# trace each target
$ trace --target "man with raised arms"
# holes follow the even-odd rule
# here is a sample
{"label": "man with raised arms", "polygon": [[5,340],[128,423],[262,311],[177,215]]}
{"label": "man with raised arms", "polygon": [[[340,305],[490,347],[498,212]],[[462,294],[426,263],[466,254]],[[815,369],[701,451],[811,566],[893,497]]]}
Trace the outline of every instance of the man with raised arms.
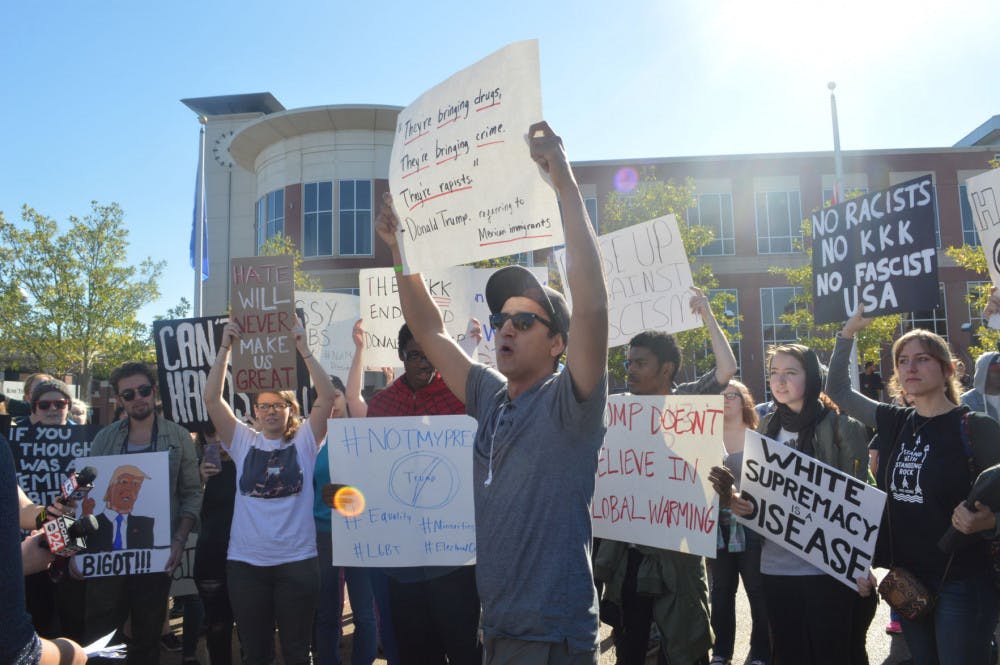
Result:
{"label": "man with raised arms", "polygon": [[[508,663],[598,663],[598,610],[590,563],[592,534],[589,511],[593,495],[598,451],[604,440],[603,416],[607,399],[607,355],[608,321],[607,291],[596,239],[560,138],[542,121],[527,131],[531,157],[549,179],[561,201],[566,243],[567,281],[576,306],[571,317],[563,295],[540,284],[530,272],[516,265],[500,269],[488,281],[485,293],[496,335],[497,371],[472,361],[448,334],[419,274],[398,276],[399,295],[405,319],[427,357],[478,424],[474,454],[474,490],[477,533],[477,584],[481,599],[485,663],[496,665]],[[401,228],[388,196],[384,199],[375,229],[392,250],[396,264],[402,263],[397,241]],[[557,366],[570,338],[574,341],[561,373]]]}

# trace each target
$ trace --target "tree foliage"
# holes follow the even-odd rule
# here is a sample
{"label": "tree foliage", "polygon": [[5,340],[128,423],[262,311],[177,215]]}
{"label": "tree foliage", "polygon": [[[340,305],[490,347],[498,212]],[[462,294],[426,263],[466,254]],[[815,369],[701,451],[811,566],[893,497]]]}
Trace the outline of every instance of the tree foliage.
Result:
{"label": "tree foliage", "polygon": [[[966,301],[969,305],[972,312],[981,312],[985,306],[990,295],[991,283],[986,257],[982,247],[963,245],[958,247],[949,247],[945,249],[946,255],[953,259],[960,267],[975,273],[985,282],[982,288],[966,294]],[[984,325],[972,330],[972,342],[968,348],[969,354],[974,358],[987,351],[996,351],[1000,342],[1000,330],[991,329]]]}
{"label": "tree foliage", "polygon": [[22,224],[13,224],[0,215],[0,338],[12,366],[61,374],[77,374],[80,385],[88,386],[91,377],[127,360],[152,360],[146,329],[137,319],[138,310],[159,297],[158,281],[166,263],[144,259],[137,267],[127,259],[128,234],[122,209],[116,204],[102,205],[95,201],[91,203],[91,213],[81,219],[71,215],[68,230],[61,232],[58,223],[27,206],[22,209]]}
{"label": "tree foliage", "polygon": [[[657,178],[655,168],[648,168],[641,172],[637,186],[629,192],[614,191],[606,198],[598,231],[601,235],[670,214],[675,215],[691,270],[694,284],[706,292],[719,286],[709,264],[697,261],[697,252],[714,238],[712,231],[705,226],[686,223],[688,209],[696,205],[695,188],[691,178],[682,183]],[[682,375],[677,377],[686,381],[714,365],[714,357],[709,351],[709,337],[704,326],[674,335],[682,351]],[[733,308],[734,296],[724,293],[719,293],[711,298],[712,308],[720,324],[729,330],[730,341],[735,341],[736,336],[731,332],[737,319],[727,314]],[[627,349],[623,346],[609,350],[609,375],[620,381],[624,380],[624,362]],[[616,285],[609,283],[609,291],[613,292]]]}
{"label": "tree foliage", "polygon": [[295,290],[317,292],[322,291],[322,285],[320,281],[303,270],[302,266],[303,258],[295,243],[288,235],[278,234],[270,238],[260,246],[259,256],[269,256],[292,255],[293,259],[293,271]]}

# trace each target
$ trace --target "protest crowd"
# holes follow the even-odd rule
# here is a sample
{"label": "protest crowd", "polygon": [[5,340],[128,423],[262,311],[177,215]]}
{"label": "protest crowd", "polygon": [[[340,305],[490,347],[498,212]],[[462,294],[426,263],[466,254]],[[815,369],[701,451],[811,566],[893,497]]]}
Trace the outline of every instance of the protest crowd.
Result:
{"label": "protest crowd", "polygon": [[[212,665],[233,663],[234,629],[245,665],[340,664],[345,588],[353,611],[352,665],[370,664],[381,654],[390,665],[599,663],[598,623],[611,625],[618,664],[636,665],[653,656],[663,664],[868,665],[866,636],[881,595],[897,612],[887,632],[902,634],[914,663],[988,664],[998,615],[996,564],[1000,529],[995,478],[1000,466],[1000,353],[981,357],[964,395],[947,342],[932,332],[914,328],[892,345],[893,374],[885,382],[869,368],[860,390],[848,377],[852,339],[868,324],[863,303],[844,323],[827,364],[807,346],[790,342],[769,348],[765,361],[771,401],[761,405],[737,377],[737,360],[705,294],[692,286],[687,305],[708,332],[716,366],[692,382],[676,383],[683,353],[671,333],[644,329],[627,344],[627,397],[665,409],[681,400],[711,396],[721,408],[709,466],[700,468],[716,518],[704,529],[712,540],[709,554],[594,536],[595,498],[609,427],[609,299],[599,245],[560,137],[543,121],[527,130],[531,161],[522,168],[541,171],[559,197],[565,241],[565,296],[519,265],[496,269],[484,288],[496,348],[495,367],[482,363],[451,335],[420,273],[405,274],[402,223],[389,194],[382,201],[374,229],[392,253],[404,323],[395,343],[404,372],[380,392],[363,396],[365,337],[360,321],[352,334],[355,352],[346,382],[324,370],[299,321],[287,325],[297,358],[309,376],[308,412],[293,384],[258,385],[245,418],[233,408],[229,371],[251,319],[234,315],[224,327],[203,388],[204,424],[195,435],[159,411],[157,373],[142,363],[124,363],[109,378],[121,416],[95,433],[86,458],[107,492],[74,493],[85,474],[79,461],[64,493],[51,501],[31,502],[15,476],[13,442],[0,446],[3,594],[0,663],[86,663],[83,646],[115,631],[129,664],[155,665],[170,637],[168,611],[171,580],[192,534],[197,534],[192,575],[198,593],[173,599],[184,615],[183,662],[198,662],[194,647],[203,635]],[[470,415],[474,565],[343,566],[338,562],[338,525],[354,516],[350,482],[336,482],[333,427],[344,418],[432,418]],[[62,382],[41,374],[26,381],[24,403],[6,401],[14,429],[83,427],[86,413]],[[46,525],[69,523],[87,524],[86,550],[63,558]],[[750,653],[734,654],[737,621],[734,600],[741,579],[750,603]],[[132,515],[155,486],[170,500],[156,515]],[[811,531],[814,514],[841,524],[856,540]],[[757,491],[768,486],[791,501],[789,509]],[[873,514],[862,511],[862,497],[885,496]],[[1000,313],[1000,296],[992,295],[983,317]],[[482,325],[473,320],[469,338],[482,338]]]}

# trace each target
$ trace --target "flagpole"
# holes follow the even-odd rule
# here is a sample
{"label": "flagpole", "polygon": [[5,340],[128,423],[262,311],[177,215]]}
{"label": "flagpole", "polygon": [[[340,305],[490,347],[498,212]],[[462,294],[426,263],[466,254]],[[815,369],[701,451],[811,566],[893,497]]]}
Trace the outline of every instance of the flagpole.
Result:
{"label": "flagpole", "polygon": [[206,142],[205,127],[207,120],[204,116],[199,116],[200,132],[198,178],[196,185],[195,210],[195,264],[194,277],[195,281],[194,294],[194,317],[201,317],[203,306],[202,300],[203,290],[204,258],[204,230],[205,218],[204,211],[205,203],[204,199],[205,191],[205,146]]}
{"label": "flagpole", "polygon": [[[839,128],[835,93],[836,83],[832,81],[827,84],[830,94],[830,98],[834,151],[835,184],[833,198],[830,204],[835,205],[841,202],[845,197],[844,184],[844,177],[839,132]],[[856,338],[852,343],[849,366],[849,374],[852,386],[856,390],[860,388],[859,359]]]}

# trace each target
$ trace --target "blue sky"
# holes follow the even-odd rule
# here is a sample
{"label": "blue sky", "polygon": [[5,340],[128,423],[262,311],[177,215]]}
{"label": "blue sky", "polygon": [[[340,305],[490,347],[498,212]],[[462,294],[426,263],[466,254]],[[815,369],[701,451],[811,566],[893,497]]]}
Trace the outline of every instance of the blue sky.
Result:
{"label": "blue sky", "polygon": [[836,80],[843,149],[949,146],[1000,110],[996,65],[1000,58],[1000,6],[993,0],[959,0],[944,4],[912,0],[840,1],[834,5],[798,0],[607,1],[428,3],[384,1],[375,3],[218,1],[142,3],[57,0],[9,3],[0,26],[0,117],[3,129],[0,156],[0,211],[16,222],[25,203],[63,223],[69,215],[86,215],[91,200],[121,203],[131,231],[131,259],[167,260],[161,300],[140,312],[146,322],[191,294],[193,279],[187,260],[199,127],[195,115],[179,102],[181,98],[268,91],[287,108],[350,103],[406,105],[441,80],[511,41],[539,38],[545,117],[564,138],[571,159],[581,160],[831,149],[828,81]]}

